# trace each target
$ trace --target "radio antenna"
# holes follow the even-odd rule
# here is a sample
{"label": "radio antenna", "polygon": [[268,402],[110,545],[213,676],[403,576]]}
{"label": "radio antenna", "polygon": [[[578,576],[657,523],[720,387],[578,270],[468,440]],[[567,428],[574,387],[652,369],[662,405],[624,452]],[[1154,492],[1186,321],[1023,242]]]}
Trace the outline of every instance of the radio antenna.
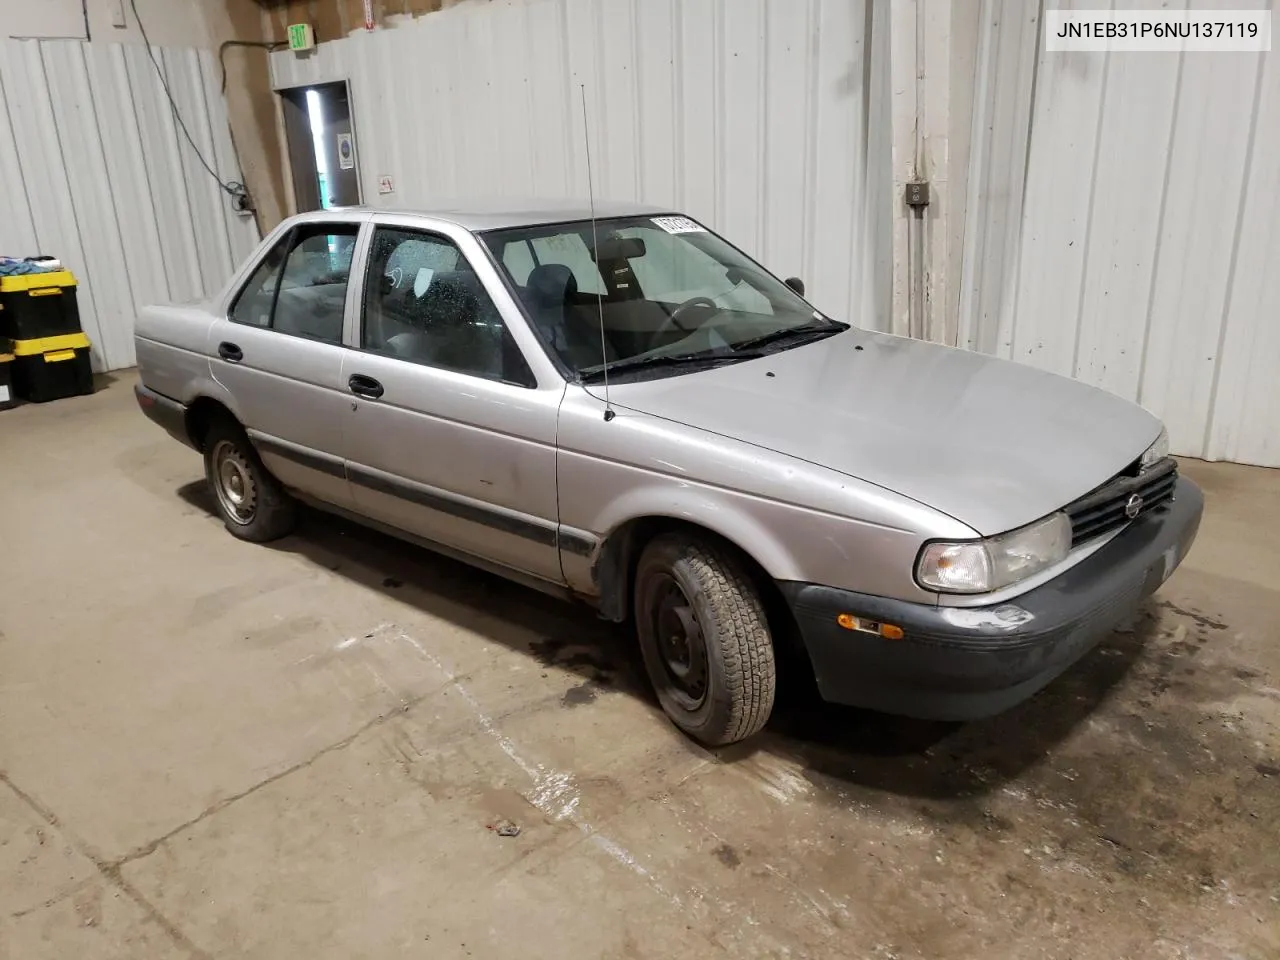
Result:
{"label": "radio antenna", "polygon": [[[596,259],[598,247],[597,229],[591,160],[588,116],[585,92],[585,84],[580,84],[580,90],[583,119],[584,143],[587,169],[588,195],[592,234],[592,257],[599,273],[599,265]],[[597,308],[601,347],[601,353],[605,401],[604,421],[608,422],[615,418],[615,414],[610,401],[608,365],[603,310],[603,291],[597,290]],[[603,284],[603,273],[601,272],[601,281]]]}

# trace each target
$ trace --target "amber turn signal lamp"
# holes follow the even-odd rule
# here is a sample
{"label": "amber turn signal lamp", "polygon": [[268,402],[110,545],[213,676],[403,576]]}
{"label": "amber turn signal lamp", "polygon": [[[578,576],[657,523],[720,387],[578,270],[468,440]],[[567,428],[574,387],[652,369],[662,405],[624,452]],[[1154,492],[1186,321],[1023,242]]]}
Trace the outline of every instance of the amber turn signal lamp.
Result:
{"label": "amber turn signal lamp", "polygon": [[904,630],[898,626],[864,618],[860,618],[848,613],[841,613],[836,618],[837,624],[844,629],[874,634],[890,640],[898,640],[904,638]]}

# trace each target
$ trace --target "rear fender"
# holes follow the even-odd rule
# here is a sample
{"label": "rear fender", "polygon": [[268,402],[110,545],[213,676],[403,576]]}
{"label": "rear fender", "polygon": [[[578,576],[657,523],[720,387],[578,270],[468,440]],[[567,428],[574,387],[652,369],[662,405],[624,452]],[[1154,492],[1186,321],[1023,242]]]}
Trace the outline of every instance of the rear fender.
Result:
{"label": "rear fender", "polygon": [[183,396],[179,398],[185,406],[190,407],[198,400],[205,398],[216,401],[227,409],[236,420],[244,425],[239,406],[230,392],[226,387],[210,375],[206,375],[192,379],[184,391]]}

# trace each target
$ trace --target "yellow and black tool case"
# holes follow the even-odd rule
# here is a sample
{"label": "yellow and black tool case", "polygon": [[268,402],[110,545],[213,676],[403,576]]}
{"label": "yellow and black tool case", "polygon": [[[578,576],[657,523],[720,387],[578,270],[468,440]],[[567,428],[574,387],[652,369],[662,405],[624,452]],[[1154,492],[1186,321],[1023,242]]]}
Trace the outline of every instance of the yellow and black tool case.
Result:
{"label": "yellow and black tool case", "polygon": [[82,332],[76,296],[78,282],[70,271],[58,271],[6,276],[0,276],[0,337],[21,341],[68,335]]}
{"label": "yellow and black tool case", "polygon": [[89,339],[82,332],[50,337],[11,341],[7,350],[13,355],[12,368],[13,391],[19,399],[39,403],[73,396],[93,393],[93,386]]}

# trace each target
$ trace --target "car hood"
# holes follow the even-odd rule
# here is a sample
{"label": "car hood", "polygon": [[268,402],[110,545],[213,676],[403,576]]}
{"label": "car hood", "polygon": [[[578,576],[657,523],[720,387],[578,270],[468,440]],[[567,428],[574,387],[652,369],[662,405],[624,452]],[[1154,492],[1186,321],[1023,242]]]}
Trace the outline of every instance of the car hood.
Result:
{"label": "car hood", "polygon": [[1141,407],[1078,381],[986,355],[857,329],[758,359],[695,373],[613,385],[611,400],[620,406],[743,441],[882,486],[940,510],[986,536],[1013,529],[1055,511],[1102,484],[1137,459],[1159,434],[1161,423]]}

